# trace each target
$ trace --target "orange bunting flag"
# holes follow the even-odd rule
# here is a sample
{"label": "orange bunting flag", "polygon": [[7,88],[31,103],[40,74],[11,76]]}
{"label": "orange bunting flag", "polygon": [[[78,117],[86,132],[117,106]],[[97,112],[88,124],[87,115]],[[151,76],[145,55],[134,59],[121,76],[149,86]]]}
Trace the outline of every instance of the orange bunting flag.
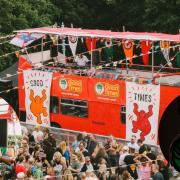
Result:
{"label": "orange bunting flag", "polygon": [[19,51],[15,51],[15,54],[18,59],[19,57]]}
{"label": "orange bunting flag", "polygon": [[130,64],[133,64],[133,59],[132,61],[133,56],[133,52],[134,42],[131,40],[123,40],[123,44],[122,42],[124,52],[127,59],[129,60]]}
{"label": "orange bunting flag", "polygon": [[170,51],[170,42],[166,41],[161,41],[160,44],[161,50],[163,54],[165,59],[166,59],[167,63],[168,66],[172,68],[172,63],[171,63],[169,55]]}
{"label": "orange bunting flag", "polygon": [[[87,37],[86,40],[86,44],[88,51],[91,51],[95,49],[96,49],[96,38],[92,38],[92,39]],[[91,42],[92,44],[92,50],[91,48]]]}
{"label": "orange bunting flag", "polygon": [[148,53],[151,48],[151,44],[150,41],[141,41],[141,51],[143,55],[142,56],[144,65],[148,65],[149,63],[149,54]]}

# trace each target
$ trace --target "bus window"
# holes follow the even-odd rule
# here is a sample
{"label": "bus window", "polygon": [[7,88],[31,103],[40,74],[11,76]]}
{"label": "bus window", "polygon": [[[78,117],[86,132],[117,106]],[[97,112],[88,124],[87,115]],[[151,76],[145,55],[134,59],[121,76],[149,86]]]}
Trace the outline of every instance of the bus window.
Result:
{"label": "bus window", "polygon": [[122,106],[121,105],[120,110],[121,115],[119,116],[121,116],[121,120],[122,124],[126,124],[126,106]]}
{"label": "bus window", "polygon": [[85,118],[89,117],[88,116],[88,105],[87,101],[78,100],[72,99],[67,99],[63,98],[60,100],[60,104],[61,112],[63,115],[75,116]]}
{"label": "bus window", "polygon": [[50,99],[50,113],[55,113],[55,114],[59,113],[59,108],[58,103],[59,105],[58,100],[58,98],[54,96],[51,96]]}

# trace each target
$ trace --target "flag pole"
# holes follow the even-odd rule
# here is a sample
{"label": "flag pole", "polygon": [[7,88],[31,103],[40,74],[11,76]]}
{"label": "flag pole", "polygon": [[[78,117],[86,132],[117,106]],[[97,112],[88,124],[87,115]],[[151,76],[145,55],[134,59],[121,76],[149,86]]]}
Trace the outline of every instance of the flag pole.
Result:
{"label": "flag pole", "polygon": [[154,42],[152,40],[152,78],[153,80],[154,72]]}
{"label": "flag pole", "polygon": [[91,40],[91,70],[92,68],[92,64],[93,66],[92,61],[92,37]]}
{"label": "flag pole", "polygon": [[41,63],[43,63],[43,38],[42,36],[41,43]]}

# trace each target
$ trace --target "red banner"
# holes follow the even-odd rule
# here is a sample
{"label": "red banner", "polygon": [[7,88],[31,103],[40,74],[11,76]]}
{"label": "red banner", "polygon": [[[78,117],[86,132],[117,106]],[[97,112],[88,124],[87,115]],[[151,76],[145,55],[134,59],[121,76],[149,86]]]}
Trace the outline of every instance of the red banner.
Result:
{"label": "red banner", "polygon": [[[95,49],[96,49],[96,38],[86,38],[86,44],[88,51],[91,51]],[[91,48],[91,42],[92,44],[92,50]]]}
{"label": "red banner", "polygon": [[141,41],[141,49],[143,56],[142,55],[143,61],[143,63],[146,65],[150,64],[149,63],[149,54],[148,53],[151,48],[151,46],[150,41]]}
{"label": "red banner", "polygon": [[55,74],[54,79],[55,81],[53,82],[52,87],[52,91],[57,94],[57,96],[67,97],[74,98],[87,99],[88,95],[87,88],[87,77],[77,76],[68,75],[64,75],[56,76]]}

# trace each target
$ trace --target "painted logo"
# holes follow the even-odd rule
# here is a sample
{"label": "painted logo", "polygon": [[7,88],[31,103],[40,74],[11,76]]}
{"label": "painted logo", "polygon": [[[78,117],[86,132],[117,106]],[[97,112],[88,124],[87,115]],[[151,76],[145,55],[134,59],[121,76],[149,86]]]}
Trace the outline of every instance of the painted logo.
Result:
{"label": "painted logo", "polygon": [[101,83],[97,83],[95,87],[96,93],[100,95],[102,95],[104,91],[104,85]]}
{"label": "painted logo", "polygon": [[82,93],[82,80],[77,80],[68,78],[66,79],[62,78],[64,79],[60,79],[59,85],[62,90],[74,93]]}
{"label": "painted logo", "polygon": [[98,82],[95,86],[95,93],[96,91],[97,95],[102,96],[104,96],[112,98],[118,98],[119,96],[119,85],[117,84],[112,84],[105,82]]}
{"label": "painted logo", "polygon": [[67,85],[68,85],[67,81],[65,79],[61,79],[59,83],[59,84],[62,90],[63,88],[63,90],[67,89]]}

